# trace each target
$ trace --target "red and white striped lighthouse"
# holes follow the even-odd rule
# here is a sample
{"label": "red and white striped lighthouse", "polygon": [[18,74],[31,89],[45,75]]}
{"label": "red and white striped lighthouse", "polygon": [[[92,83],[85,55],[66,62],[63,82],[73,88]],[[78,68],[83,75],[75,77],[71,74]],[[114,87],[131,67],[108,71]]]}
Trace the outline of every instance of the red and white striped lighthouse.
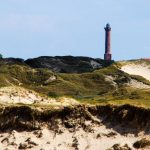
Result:
{"label": "red and white striped lighthouse", "polygon": [[104,28],[105,30],[105,49],[104,60],[109,61],[111,61],[112,57],[111,50],[111,28],[109,24],[106,24],[106,27]]}

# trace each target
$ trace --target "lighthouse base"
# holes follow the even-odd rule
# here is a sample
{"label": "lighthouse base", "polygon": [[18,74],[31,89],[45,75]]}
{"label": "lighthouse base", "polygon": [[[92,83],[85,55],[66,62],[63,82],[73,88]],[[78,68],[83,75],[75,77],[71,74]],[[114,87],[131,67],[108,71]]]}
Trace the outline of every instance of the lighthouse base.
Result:
{"label": "lighthouse base", "polygon": [[109,61],[113,60],[112,59],[112,54],[106,54],[108,53],[104,54],[104,60]]}

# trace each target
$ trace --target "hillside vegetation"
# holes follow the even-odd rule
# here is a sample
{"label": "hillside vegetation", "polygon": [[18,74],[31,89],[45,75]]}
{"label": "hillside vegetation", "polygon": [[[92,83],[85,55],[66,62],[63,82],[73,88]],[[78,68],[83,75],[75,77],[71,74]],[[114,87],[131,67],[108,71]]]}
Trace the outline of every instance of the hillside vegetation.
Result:
{"label": "hillside vegetation", "polygon": [[8,59],[0,59],[0,132],[1,130],[0,139],[1,140],[0,149],[10,149],[14,150],[19,149],[38,149],[49,150],[49,148],[58,150],[67,149],[84,150],[82,149],[97,150],[130,150],[136,148],[150,149],[150,139],[149,135],[150,131],[150,82],[148,74],[150,73],[150,65],[149,61],[141,60],[114,62],[106,63],[105,61],[84,57],[76,57],[68,56],[66,57],[42,57],[25,61],[22,59],[6,58]]}
{"label": "hillside vegetation", "polygon": [[[128,64],[133,63],[137,64],[138,63],[145,63],[145,60],[135,61],[117,62],[112,64],[104,67],[104,63],[101,68],[97,69],[97,68],[91,72],[79,73],[64,73],[54,72],[48,68],[32,68],[27,64],[24,61],[18,60],[1,59],[0,64],[0,87],[11,86],[19,86],[28,89],[33,90],[41,95],[45,95],[51,97],[58,97],[62,96],[71,97],[76,99],[83,103],[98,104],[96,103],[105,104],[111,103],[114,104],[122,104],[126,103],[145,106],[150,106],[150,88],[138,88],[134,85],[130,86],[131,81],[136,81],[136,84],[145,85],[148,87],[150,86],[150,81],[140,76],[136,75],[130,75],[120,70],[121,67]],[[149,65],[149,62],[146,61],[146,64]]]}

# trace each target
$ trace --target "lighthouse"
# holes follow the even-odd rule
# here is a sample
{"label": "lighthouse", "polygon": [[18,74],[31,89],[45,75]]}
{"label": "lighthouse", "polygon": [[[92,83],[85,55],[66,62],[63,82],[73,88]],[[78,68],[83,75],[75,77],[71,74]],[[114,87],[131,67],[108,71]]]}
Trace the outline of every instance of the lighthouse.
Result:
{"label": "lighthouse", "polygon": [[111,48],[111,29],[110,24],[106,24],[106,27],[104,28],[105,30],[105,49],[104,60],[109,61],[113,60],[112,59]]}

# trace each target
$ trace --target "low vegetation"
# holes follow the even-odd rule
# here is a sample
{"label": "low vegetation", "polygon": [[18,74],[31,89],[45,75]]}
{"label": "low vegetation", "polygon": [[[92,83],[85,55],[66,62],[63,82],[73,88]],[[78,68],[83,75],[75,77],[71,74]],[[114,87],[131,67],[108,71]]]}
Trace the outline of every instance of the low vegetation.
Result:
{"label": "low vegetation", "polygon": [[[150,91],[145,89],[137,89],[127,86],[127,84],[132,78],[147,85],[150,85],[149,81],[139,76],[130,75],[124,72],[119,69],[120,63],[114,63],[110,65],[94,71],[85,73],[55,73],[47,69],[37,68],[37,69],[29,67],[29,66],[21,61],[21,60],[17,62],[13,63],[9,63],[3,60],[0,60],[0,87],[16,85],[16,86],[20,86],[36,91],[42,95],[46,95],[50,97],[54,97],[67,96],[72,97],[78,100],[83,103],[98,104],[131,104],[148,107],[150,106],[150,102],[149,99],[150,95]],[[107,77],[111,77],[111,81],[106,79]],[[51,79],[52,76],[55,79]]]}
{"label": "low vegetation", "polygon": [[[115,130],[121,134],[125,134],[129,132],[128,130],[129,128],[133,131],[131,132],[137,133],[142,130],[146,132],[149,131],[150,117],[150,111],[149,109],[145,109],[141,107],[136,107],[129,105],[118,106],[108,105],[103,106],[99,105],[95,106],[87,106],[83,105],[63,107],[59,107],[59,109],[56,107],[45,108],[41,107],[41,109],[36,109],[35,107],[27,105],[20,105],[14,106],[9,105],[11,106],[0,107],[0,131],[4,131],[12,128],[16,130],[33,130],[41,128],[41,124],[47,124],[51,129],[52,127],[57,125],[57,122],[54,122],[55,119],[56,121],[60,119],[63,125],[67,128],[73,128],[78,125],[82,126],[84,129],[85,125],[85,121],[91,120],[93,122],[97,124],[99,124],[99,118],[104,118],[101,120],[101,124],[102,123],[109,127],[111,125],[106,123],[111,123]],[[150,143],[149,140],[145,140],[139,141],[133,145],[137,146],[136,145],[142,144],[147,145]],[[119,128],[115,128],[116,124],[117,125],[124,129],[123,130],[119,130]],[[115,133],[111,133],[105,136],[115,136]],[[147,118],[143,118],[143,116],[147,116]]]}
{"label": "low vegetation", "polygon": [[[105,62],[98,68],[88,71],[84,68],[79,69],[80,73],[74,72],[63,73],[50,70],[50,68],[45,68],[31,67],[21,59],[0,59],[0,96],[1,100],[0,105],[0,133],[5,136],[1,136],[1,145],[6,146],[6,148],[13,146],[20,149],[33,148],[37,149],[42,146],[39,144],[43,139],[42,145],[53,144],[53,141],[59,141],[57,137],[66,140],[66,136],[71,137],[65,144],[79,150],[85,141],[87,145],[85,149],[96,144],[97,147],[90,149],[96,149],[98,146],[103,149],[101,145],[109,149],[107,150],[131,150],[133,147],[137,149],[148,148],[150,145],[149,139],[145,139],[149,133],[150,126],[150,82],[142,77],[128,74],[120,70],[123,63],[130,63],[128,62],[115,62],[112,64],[105,64]],[[63,142],[60,140],[54,148],[58,146],[63,149],[68,149],[63,147]],[[140,88],[134,87],[134,82],[147,88]],[[87,137],[89,136],[93,143],[87,143]],[[24,137],[23,141],[18,141],[19,137]],[[38,142],[33,140],[36,135]],[[138,136],[143,132],[145,136]],[[137,141],[137,135],[141,140]],[[112,139],[116,139],[114,141],[109,143]],[[72,63],[68,59],[67,63]],[[14,144],[16,140],[18,144]],[[11,142],[12,137],[14,142]],[[30,102],[26,103],[28,99]],[[130,136],[133,134],[135,137]],[[131,141],[127,139],[131,138]],[[47,145],[47,149],[50,147]]]}

